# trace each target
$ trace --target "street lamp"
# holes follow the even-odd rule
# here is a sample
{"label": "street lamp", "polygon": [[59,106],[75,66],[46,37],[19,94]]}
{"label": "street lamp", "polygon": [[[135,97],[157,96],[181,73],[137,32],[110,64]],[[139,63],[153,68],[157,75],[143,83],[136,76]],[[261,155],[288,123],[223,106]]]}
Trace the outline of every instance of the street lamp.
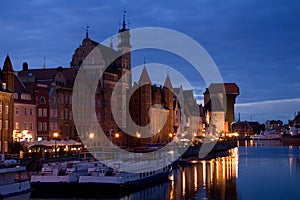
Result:
{"label": "street lamp", "polygon": [[171,133],[169,133],[169,137],[170,139],[168,140],[172,141],[172,138],[173,134]]}
{"label": "street lamp", "polygon": [[57,157],[57,139],[59,135],[58,132],[54,132],[53,135],[53,137],[55,141],[55,157]]}
{"label": "street lamp", "polygon": [[139,138],[140,142],[140,145],[142,145],[142,142],[141,135],[137,130],[136,133],[136,137]]}
{"label": "street lamp", "polygon": [[117,141],[117,144],[118,146],[120,134],[119,133],[115,133],[115,137]]}
{"label": "street lamp", "polygon": [[92,142],[94,138],[95,134],[91,132],[90,134],[89,132],[90,145],[91,148],[92,146]]}

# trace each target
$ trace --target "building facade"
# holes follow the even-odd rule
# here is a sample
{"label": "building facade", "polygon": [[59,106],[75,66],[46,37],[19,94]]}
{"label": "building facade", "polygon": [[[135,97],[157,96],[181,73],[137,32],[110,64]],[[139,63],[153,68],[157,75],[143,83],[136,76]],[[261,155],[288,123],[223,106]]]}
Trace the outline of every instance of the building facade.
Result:
{"label": "building facade", "polygon": [[0,149],[1,153],[5,153],[10,152],[9,146],[13,142],[13,138],[14,110],[14,100],[13,96],[14,86],[14,73],[12,64],[9,56],[7,55],[4,62],[3,68],[1,72],[1,76],[2,80],[0,80],[1,85],[0,86],[0,141]]}
{"label": "building facade", "polygon": [[232,125],[234,122],[234,107],[236,100],[236,98],[239,94],[239,87],[234,83],[211,83],[204,93],[204,107],[206,111],[206,119],[208,123],[216,126],[217,131],[226,133],[232,131]]}
{"label": "building facade", "polygon": [[14,126],[13,137],[14,141],[32,141],[37,140],[37,126],[36,105],[32,95],[26,88],[25,86],[20,79],[16,76],[14,76]]}

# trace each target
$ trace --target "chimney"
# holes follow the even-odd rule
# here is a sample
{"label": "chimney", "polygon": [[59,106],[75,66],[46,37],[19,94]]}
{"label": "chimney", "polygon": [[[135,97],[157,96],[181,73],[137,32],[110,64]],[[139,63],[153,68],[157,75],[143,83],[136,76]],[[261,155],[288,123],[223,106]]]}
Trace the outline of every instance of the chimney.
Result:
{"label": "chimney", "polygon": [[22,67],[23,71],[27,71],[28,69],[28,63],[27,62],[23,62]]}

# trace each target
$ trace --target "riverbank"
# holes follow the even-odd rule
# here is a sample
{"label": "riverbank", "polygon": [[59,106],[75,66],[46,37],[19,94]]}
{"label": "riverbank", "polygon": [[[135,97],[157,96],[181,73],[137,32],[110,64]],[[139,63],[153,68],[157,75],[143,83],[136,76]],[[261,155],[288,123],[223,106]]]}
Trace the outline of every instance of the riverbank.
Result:
{"label": "riverbank", "polygon": [[214,145],[213,146],[210,152],[205,156],[201,158],[199,157],[199,153],[202,147],[204,147],[204,144],[201,144],[201,143],[194,146],[190,146],[187,150],[181,157],[181,159],[185,159],[191,157],[197,157],[200,159],[210,159],[210,157],[212,157],[216,156],[220,153],[236,147],[237,147],[237,139],[226,139],[228,140],[224,140],[220,141],[220,140],[214,144],[214,143],[207,144],[207,146],[212,145]]}

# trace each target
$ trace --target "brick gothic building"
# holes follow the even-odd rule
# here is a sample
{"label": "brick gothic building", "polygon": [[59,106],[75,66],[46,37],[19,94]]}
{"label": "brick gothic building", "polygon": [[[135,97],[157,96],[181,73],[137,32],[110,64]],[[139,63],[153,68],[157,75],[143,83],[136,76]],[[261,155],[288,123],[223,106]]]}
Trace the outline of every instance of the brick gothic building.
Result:
{"label": "brick gothic building", "polygon": [[[177,131],[178,125],[175,120],[175,111],[177,101],[173,94],[173,88],[168,74],[165,80],[164,86],[160,86],[152,85],[152,84],[145,66],[143,69],[138,83],[135,83],[132,88],[132,94],[129,101],[129,112],[134,122],[138,125],[142,127],[147,126],[150,122],[150,115],[152,118],[149,128],[142,131],[139,129],[130,128],[130,130],[137,134],[136,138],[129,137],[130,139],[130,145],[137,145],[141,144],[154,143],[167,142],[171,140],[174,136]],[[139,138],[140,135],[147,136],[149,138]],[[164,124],[162,123],[166,120]]]}
{"label": "brick gothic building", "polygon": [[[109,48],[89,38],[88,30],[86,36],[81,45],[76,49],[74,54],[70,63],[71,68],[77,71],[76,81],[80,84],[77,95],[85,97],[82,101],[76,103],[78,109],[81,110],[81,109],[94,109],[86,105],[95,104],[95,111],[91,110],[88,112],[80,112],[74,113],[75,119],[79,119],[76,127],[80,137],[85,141],[92,140],[98,146],[102,146],[102,141],[96,141],[97,138],[93,138],[95,133],[99,132],[97,127],[99,126],[95,122],[99,123],[104,133],[110,138],[121,143],[126,142],[120,128],[126,129],[127,125],[126,118],[126,104],[127,100],[126,93],[131,87],[131,72],[130,35],[124,19],[121,29],[119,31],[119,42],[117,46],[117,50],[113,48],[112,42]],[[97,81],[99,79],[98,84],[94,91],[91,91],[92,86],[94,81]],[[98,69],[103,73],[101,77],[94,77]],[[118,90],[117,95],[112,96],[113,90]],[[116,110],[116,119],[112,113],[112,109]],[[83,113],[88,113],[86,116],[82,116]],[[87,83],[80,86],[81,82]],[[75,96],[75,101],[79,98]],[[74,87],[77,87],[76,82]],[[121,81],[119,79],[123,77]],[[94,112],[96,116],[93,115]]]}

